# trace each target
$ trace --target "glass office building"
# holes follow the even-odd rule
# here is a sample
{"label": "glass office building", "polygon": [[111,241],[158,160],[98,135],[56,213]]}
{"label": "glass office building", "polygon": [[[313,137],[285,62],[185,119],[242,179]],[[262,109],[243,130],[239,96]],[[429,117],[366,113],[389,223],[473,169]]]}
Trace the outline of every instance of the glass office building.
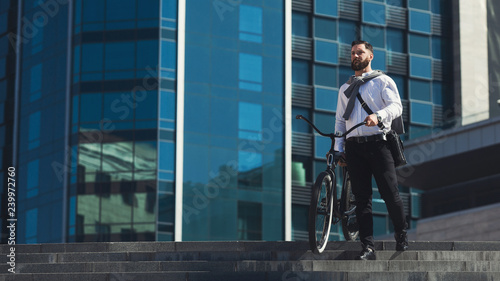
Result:
{"label": "glass office building", "polygon": [[[434,130],[448,125],[446,120],[454,115],[452,105],[454,97],[448,93],[453,85],[450,72],[442,71],[451,68],[451,53],[446,51],[451,48],[451,16],[449,9],[443,8],[450,5],[449,1],[435,0],[415,1],[393,0],[317,0],[313,1],[301,0],[294,0],[292,8],[292,78],[293,92],[292,97],[293,115],[300,114],[311,117],[321,131],[334,131],[336,105],[339,89],[353,73],[350,67],[351,41],[358,39],[369,41],[374,47],[374,58],[371,68],[383,70],[396,82],[403,105],[403,116],[406,132],[403,138],[411,139],[430,134]],[[329,150],[330,140],[314,134],[307,124],[297,122],[292,125],[293,136],[292,149],[292,178],[293,192],[292,201],[293,239],[307,239],[308,190],[315,178],[325,167],[324,155]],[[373,204],[375,236],[392,232],[392,226],[384,203],[375,187]],[[413,226],[420,215],[420,191],[401,186],[400,190],[407,214]],[[334,235],[332,239],[343,240],[341,229],[336,225],[332,231]],[[342,180],[340,176],[338,180],[339,185]]]}
{"label": "glass office building", "polygon": [[[333,131],[338,89],[350,75],[350,42],[360,38],[370,41],[375,47],[374,67],[385,71],[397,82],[404,106],[407,138],[423,136],[444,125],[453,101],[446,93],[452,85],[444,69],[452,59],[448,57],[450,16],[443,7],[447,1],[273,0],[76,0],[16,1],[0,0],[0,122],[1,188],[5,190],[6,168],[17,167],[18,243],[73,242],[91,241],[290,240],[306,239],[309,188],[316,175],[323,170],[328,141],[313,134],[306,124],[291,118],[297,114],[308,116],[324,131]],[[384,234],[392,230],[383,202],[375,193],[376,234]],[[419,194],[402,186],[403,196],[413,221],[419,217]],[[4,190],[1,205],[2,223],[6,222],[6,194]],[[342,240],[338,228],[333,228],[332,240]]]}

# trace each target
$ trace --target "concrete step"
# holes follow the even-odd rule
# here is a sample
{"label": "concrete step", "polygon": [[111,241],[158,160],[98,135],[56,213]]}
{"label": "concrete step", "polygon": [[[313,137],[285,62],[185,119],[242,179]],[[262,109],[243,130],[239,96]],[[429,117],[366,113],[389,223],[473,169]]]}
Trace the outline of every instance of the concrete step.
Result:
{"label": "concrete step", "polygon": [[[241,241],[231,242],[219,241],[217,242],[105,242],[83,243],[49,244],[31,244],[15,245],[16,252],[21,253],[50,253],[73,252],[192,252],[190,251],[201,252],[205,251],[220,252],[228,251],[235,252],[264,251],[309,251],[309,243],[304,241],[290,242],[281,242]],[[410,242],[410,250],[424,251],[500,251],[500,241],[482,242],[422,242]],[[327,250],[360,251],[360,242],[335,241],[337,242],[330,242],[327,246]],[[395,242],[391,241],[380,241],[375,243],[376,250],[395,250]],[[3,253],[7,253],[11,246],[3,244],[0,248]]]}
{"label": "concrete step", "polygon": [[432,281],[437,280],[470,281],[483,280],[487,281],[500,280],[500,242],[410,242],[410,250],[405,252],[394,252],[395,243],[391,241],[381,241],[376,243],[377,261],[353,261],[360,248],[359,242],[330,242],[324,254],[314,255],[310,250],[307,242],[246,242],[163,242],[85,243],[15,245],[16,274],[7,273],[10,266],[6,261],[12,246],[0,245],[3,254],[0,257],[0,280],[104,280],[108,281],[135,280],[265,280],[338,280],[342,281],[379,280],[389,281],[414,280]]}
{"label": "concrete step", "polygon": [[[360,251],[353,251],[329,250],[320,255],[316,255],[309,251],[294,251],[290,252],[280,251],[276,252],[272,251],[244,252],[182,252],[124,252],[102,253],[89,252],[71,253],[20,253],[16,255],[16,260],[20,263],[60,263],[83,262],[123,262],[130,261],[134,262],[141,261],[241,261],[245,260],[264,261],[317,260],[354,260]],[[377,260],[440,261],[479,261],[500,260],[500,251],[410,251],[402,252],[381,250],[376,252]]]}
{"label": "concrete step", "polygon": [[487,281],[500,280],[500,272],[294,272],[288,271],[286,272],[259,272],[233,273],[177,272],[166,272],[148,273],[140,272],[118,273],[48,273],[26,274],[21,273],[5,275],[5,274],[0,275],[0,280],[5,281],[52,281],[56,280],[87,281],[134,281],[138,280],[157,281],[232,281],[236,280],[241,281],[275,281],[279,280],[294,281],[304,280],[317,281],[365,281],[369,280],[398,281]]}
{"label": "concrete step", "polygon": [[[397,272],[408,271],[425,272],[429,271],[440,272],[500,272],[500,262],[496,261],[404,261],[400,260],[384,261],[379,260],[366,262],[362,261],[330,260],[303,260],[299,261],[242,261],[232,262],[226,261],[222,262],[204,261],[181,261],[159,262],[150,261],[132,262],[90,262],[68,263],[18,263],[16,267],[16,273],[65,273],[78,272],[82,273],[103,272],[166,272],[170,271],[191,272],[273,272],[298,271],[303,272],[320,271],[343,272]],[[9,265],[0,265],[0,272],[7,272]]]}

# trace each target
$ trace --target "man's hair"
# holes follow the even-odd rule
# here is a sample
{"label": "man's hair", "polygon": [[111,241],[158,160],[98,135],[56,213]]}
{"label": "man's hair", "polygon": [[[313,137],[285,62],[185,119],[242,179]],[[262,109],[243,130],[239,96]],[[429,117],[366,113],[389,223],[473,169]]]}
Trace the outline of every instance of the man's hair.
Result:
{"label": "man's hair", "polygon": [[373,54],[373,47],[369,42],[361,40],[356,40],[352,42],[351,47],[356,46],[354,45],[364,44],[366,49],[370,50]]}

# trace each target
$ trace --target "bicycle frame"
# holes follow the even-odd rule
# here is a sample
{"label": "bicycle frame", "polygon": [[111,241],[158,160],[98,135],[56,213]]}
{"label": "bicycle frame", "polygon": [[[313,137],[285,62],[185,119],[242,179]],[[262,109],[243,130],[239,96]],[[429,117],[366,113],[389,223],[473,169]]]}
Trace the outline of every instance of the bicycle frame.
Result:
{"label": "bicycle frame", "polygon": [[[301,119],[305,121],[320,135],[331,139],[331,146],[327,156],[327,167],[324,173],[328,173],[331,180],[329,185],[326,189],[326,196],[323,200],[327,199],[325,206],[332,205],[331,216],[331,223],[335,224],[342,220],[342,226],[344,232],[344,223],[349,220],[349,218],[353,213],[354,209],[347,210],[345,199],[349,198],[350,191],[350,187],[348,188],[345,183],[346,179],[348,176],[347,167],[344,167],[343,172],[344,184],[343,182],[340,197],[338,194],[338,190],[336,180],[336,174],[334,169],[336,168],[335,157],[335,152],[334,148],[335,144],[335,138],[339,138],[344,137],[357,128],[366,124],[366,122],[362,122],[357,124],[344,133],[336,135],[332,133],[328,134],[322,132],[311,122],[306,118],[301,115],[297,115],[295,119]],[[311,238],[311,231],[310,233],[310,241],[312,249],[317,252],[322,252],[326,244],[320,242],[321,250],[317,249],[318,243],[315,248],[314,245],[319,240],[311,240],[316,238]],[[322,175],[321,173],[316,180],[314,186],[315,189],[319,179]],[[313,190],[312,198],[315,198],[317,191]],[[344,233],[346,240],[348,234]],[[313,203],[311,200],[311,209]],[[346,231],[350,233],[350,229]],[[328,235],[326,235],[326,239],[328,239]]]}

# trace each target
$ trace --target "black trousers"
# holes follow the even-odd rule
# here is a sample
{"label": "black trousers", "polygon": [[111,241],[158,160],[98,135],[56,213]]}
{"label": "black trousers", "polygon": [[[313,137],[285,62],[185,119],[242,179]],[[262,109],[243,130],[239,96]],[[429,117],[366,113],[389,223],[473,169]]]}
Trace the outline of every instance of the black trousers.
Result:
{"label": "black trousers", "polygon": [[399,232],[407,228],[403,203],[399,195],[398,186],[394,162],[386,141],[374,141],[362,143],[358,143],[347,140],[345,145],[346,157],[351,180],[352,190],[356,200],[356,214],[360,229],[360,239],[364,247],[374,248],[372,205],[372,174],[377,184],[379,192],[387,207],[388,212],[394,226],[395,231]]}

